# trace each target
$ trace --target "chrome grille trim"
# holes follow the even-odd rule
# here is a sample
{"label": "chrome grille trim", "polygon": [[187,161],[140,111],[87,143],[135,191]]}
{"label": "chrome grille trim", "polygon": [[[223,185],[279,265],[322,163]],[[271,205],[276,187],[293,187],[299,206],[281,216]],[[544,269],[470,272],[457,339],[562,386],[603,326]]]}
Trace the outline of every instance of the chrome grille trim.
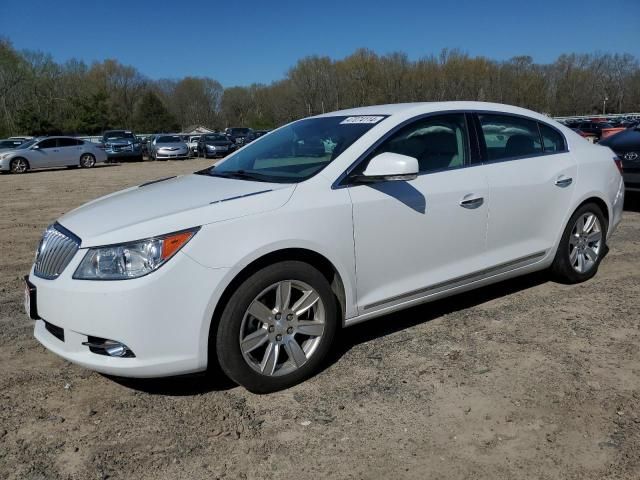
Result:
{"label": "chrome grille trim", "polygon": [[79,248],[81,243],[80,238],[57,223],[48,227],[43,236],[39,245],[34,266],[34,274],[40,278],[52,280],[59,277],[71,260]]}

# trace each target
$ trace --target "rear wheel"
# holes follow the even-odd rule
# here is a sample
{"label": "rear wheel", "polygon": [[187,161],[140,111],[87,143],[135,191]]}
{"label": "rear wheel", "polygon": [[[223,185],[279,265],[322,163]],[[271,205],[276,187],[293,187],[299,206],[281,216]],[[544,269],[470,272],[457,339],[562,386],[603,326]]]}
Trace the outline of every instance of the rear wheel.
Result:
{"label": "rear wheel", "polygon": [[328,282],[320,272],[308,264],[297,261],[286,261],[263,268],[245,280],[231,297],[224,310],[217,329],[216,344],[217,357],[223,370],[231,379],[255,393],[266,393],[290,387],[307,378],[315,372],[329,351],[337,328],[338,316],[337,302]]}
{"label": "rear wheel", "polygon": [[94,167],[96,163],[96,159],[95,158],[92,154],[86,153],[80,156],[80,166],[83,168],[90,168]]}
{"label": "rear wheel", "polygon": [[593,277],[596,273],[600,263],[606,252],[606,235],[608,226],[604,215],[600,207],[594,203],[587,203],[581,207],[573,214],[566,227],[560,242],[551,270],[557,279],[566,283],[580,283]]}
{"label": "rear wheel", "polygon": [[27,160],[23,158],[16,158],[12,160],[10,164],[10,168],[12,173],[21,174],[27,172],[29,169],[29,164]]}

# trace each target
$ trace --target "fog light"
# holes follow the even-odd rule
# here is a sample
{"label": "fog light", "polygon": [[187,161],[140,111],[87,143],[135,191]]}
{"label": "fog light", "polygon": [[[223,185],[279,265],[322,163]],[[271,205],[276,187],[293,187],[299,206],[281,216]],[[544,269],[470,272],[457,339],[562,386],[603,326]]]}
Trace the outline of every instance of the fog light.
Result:
{"label": "fog light", "polygon": [[120,357],[125,356],[128,350],[126,346],[117,342],[110,342],[105,344],[104,350],[111,356]]}
{"label": "fog light", "polygon": [[92,353],[114,357],[135,357],[135,354],[123,343],[112,340],[89,336],[87,342],[83,342],[83,345],[88,346]]}

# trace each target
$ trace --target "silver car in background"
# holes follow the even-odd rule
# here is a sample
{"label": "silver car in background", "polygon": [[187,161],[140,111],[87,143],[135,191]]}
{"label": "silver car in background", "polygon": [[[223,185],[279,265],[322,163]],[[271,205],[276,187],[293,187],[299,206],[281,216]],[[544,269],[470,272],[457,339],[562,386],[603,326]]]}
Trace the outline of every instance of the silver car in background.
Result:
{"label": "silver car in background", "polygon": [[195,155],[197,151],[198,144],[199,138],[200,140],[200,135],[197,135],[193,136],[189,136],[188,139],[187,144],[189,148],[192,155]]}
{"label": "silver car in background", "polygon": [[26,141],[25,140],[15,139],[2,139],[4,140],[0,140],[0,151],[3,151],[12,150],[16,148]]}
{"label": "silver car in background", "polygon": [[77,167],[90,168],[99,163],[104,163],[107,159],[106,153],[95,144],[78,138],[58,136],[60,137],[53,137],[37,138],[23,143],[12,150],[0,152],[0,172],[24,173],[30,170],[41,168],[66,167]]}
{"label": "silver car in background", "polygon": [[157,135],[152,141],[150,149],[151,159],[156,160],[181,159],[185,159],[189,157],[189,148],[179,135]]}

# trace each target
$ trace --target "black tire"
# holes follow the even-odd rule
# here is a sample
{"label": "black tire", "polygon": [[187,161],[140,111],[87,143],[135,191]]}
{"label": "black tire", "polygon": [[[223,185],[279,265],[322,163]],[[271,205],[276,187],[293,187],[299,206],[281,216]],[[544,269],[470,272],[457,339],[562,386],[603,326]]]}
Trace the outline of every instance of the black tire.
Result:
{"label": "black tire", "polygon": [[10,169],[11,173],[20,174],[26,173],[30,168],[29,162],[25,159],[21,157],[17,157],[10,161]]}
{"label": "black tire", "polygon": [[[571,284],[581,283],[590,279],[596,274],[600,264],[607,252],[606,238],[608,229],[608,224],[601,208],[596,203],[586,203],[577,209],[571,217],[566,226],[560,241],[557,252],[551,267],[551,272],[554,279],[562,283]],[[579,272],[574,268],[570,259],[570,237],[578,220],[584,215],[590,213],[594,214],[598,220],[600,226],[602,239],[597,258],[593,264],[587,271]]]}
{"label": "black tire", "polygon": [[[298,261],[284,261],[266,267],[258,271],[245,280],[235,291],[227,303],[218,324],[215,340],[216,353],[220,367],[229,378],[254,393],[268,393],[288,388],[301,382],[315,373],[331,348],[339,321],[337,300],[327,280],[318,270],[306,263]],[[298,280],[311,286],[318,294],[324,306],[325,322],[324,331],[314,352],[305,363],[290,373],[278,376],[268,376],[255,371],[245,360],[240,348],[240,330],[245,313],[253,300],[266,288],[283,280]]]}

